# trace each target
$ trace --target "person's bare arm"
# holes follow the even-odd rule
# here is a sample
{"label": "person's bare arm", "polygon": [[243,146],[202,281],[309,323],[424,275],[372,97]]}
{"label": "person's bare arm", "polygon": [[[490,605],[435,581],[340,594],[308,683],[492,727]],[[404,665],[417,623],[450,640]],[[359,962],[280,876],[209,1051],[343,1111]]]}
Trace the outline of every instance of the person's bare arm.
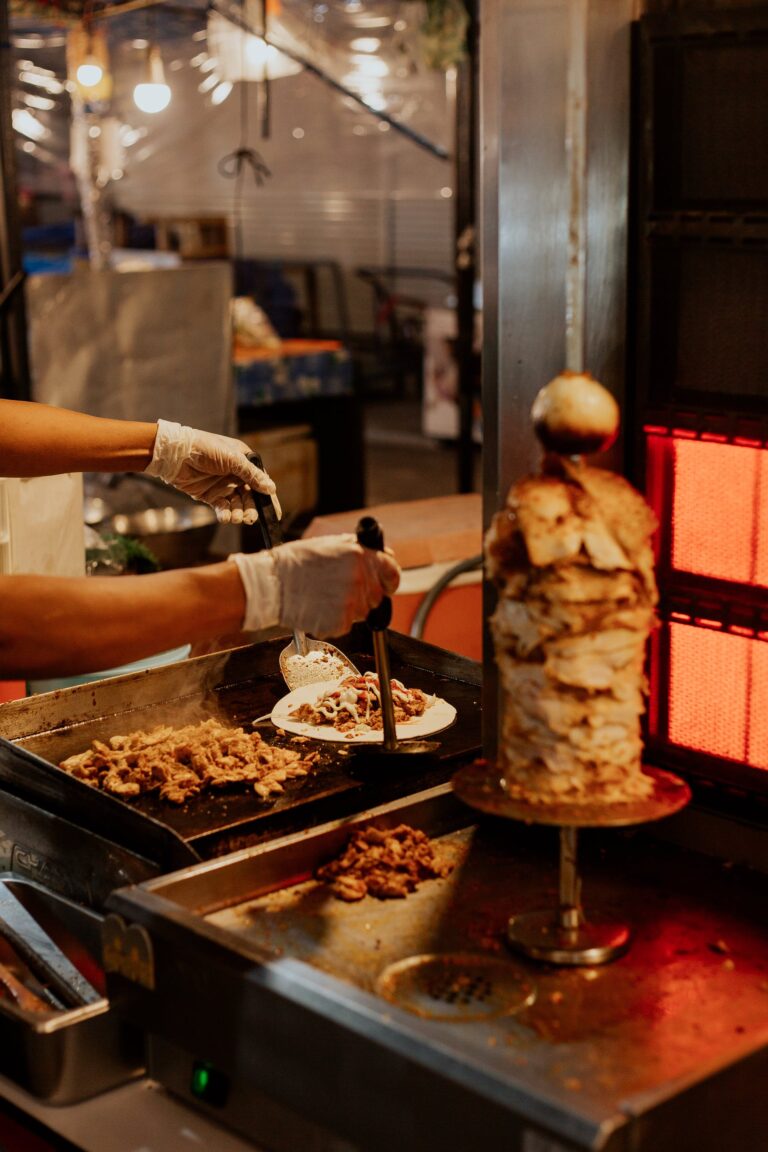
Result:
{"label": "person's bare arm", "polygon": [[143,471],[151,461],[158,424],[100,418],[38,403],[7,400],[0,400],[0,476],[26,477],[58,474],[73,471]]}
{"label": "person's bare arm", "polygon": [[237,632],[242,625],[247,600],[236,565],[225,562],[200,568],[137,576],[75,578],[29,575],[0,576],[0,676],[32,678],[43,675],[70,675],[118,666],[181,645]]}
{"label": "person's bare arm", "polygon": [[71,578],[25,574],[0,576],[0,676],[12,679],[100,671],[187,643],[208,640],[243,629],[255,632],[278,624],[322,636],[341,635],[398,587],[400,570],[392,555],[362,548],[351,533],[291,542],[270,551],[234,555],[229,561],[204,567],[138,576]]}

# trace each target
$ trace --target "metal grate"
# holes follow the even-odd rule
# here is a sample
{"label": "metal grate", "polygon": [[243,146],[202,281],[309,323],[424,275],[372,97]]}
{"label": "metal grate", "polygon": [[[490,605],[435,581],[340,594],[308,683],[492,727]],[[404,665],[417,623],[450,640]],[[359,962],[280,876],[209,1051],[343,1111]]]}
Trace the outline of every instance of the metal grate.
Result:
{"label": "metal grate", "polygon": [[534,985],[525,971],[503,959],[480,954],[460,953],[456,954],[423,954],[397,961],[382,972],[376,983],[376,991],[387,1000],[423,1018],[456,1022],[490,1019],[512,1014],[533,1003],[536,994]]}

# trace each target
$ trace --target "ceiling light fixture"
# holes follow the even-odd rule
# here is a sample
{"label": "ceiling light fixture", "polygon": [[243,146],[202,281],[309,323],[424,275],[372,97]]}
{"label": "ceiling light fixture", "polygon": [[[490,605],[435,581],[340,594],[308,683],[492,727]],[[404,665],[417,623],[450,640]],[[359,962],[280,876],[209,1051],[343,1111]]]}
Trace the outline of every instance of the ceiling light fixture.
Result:
{"label": "ceiling light fixture", "polygon": [[361,14],[353,20],[354,26],[358,28],[382,28],[391,26],[392,22],[390,16],[379,16],[371,14]]}
{"label": "ceiling light fixture", "polygon": [[223,81],[216,86],[211,94],[211,103],[214,105],[219,105],[223,103],[232,92],[233,86],[231,82],[227,81]]}
{"label": "ceiling light fixture", "polygon": [[302,65],[292,59],[273,45],[266,42],[262,37],[246,32],[216,11],[209,11],[207,25],[209,52],[218,62],[218,71],[228,82],[275,80],[302,72]]}
{"label": "ceiling light fixture", "polygon": [[22,98],[24,102],[28,107],[44,111],[50,111],[56,107],[56,101],[48,97],[44,97],[29,93],[23,93]]}
{"label": "ceiling light fixture", "polygon": [[383,77],[389,75],[389,67],[385,60],[378,58],[365,55],[352,56],[352,62],[357,70],[363,75],[367,77]]}
{"label": "ceiling light fixture", "polygon": [[12,36],[11,41],[14,48],[21,49],[38,49],[46,46],[46,42],[42,35],[36,34],[29,34],[27,35],[20,35]]}
{"label": "ceiling light fixture", "polygon": [[357,37],[350,42],[350,47],[354,52],[371,53],[376,52],[381,45],[380,39],[376,37]]}
{"label": "ceiling light fixture", "polygon": [[16,131],[32,140],[40,140],[50,135],[50,131],[26,109],[15,108],[12,112],[12,126]]}
{"label": "ceiling light fixture", "polygon": [[27,59],[22,59],[17,61],[17,66],[20,71],[28,70],[38,75],[50,77],[55,77],[55,72],[50,69],[42,67]]}
{"label": "ceiling light fixture", "polygon": [[81,87],[86,88],[96,87],[103,78],[103,70],[99,64],[91,58],[89,58],[77,68],[76,78],[78,83]]}
{"label": "ceiling light fixture", "polygon": [[61,94],[64,90],[62,83],[53,77],[36,72],[26,71],[22,71],[19,75],[20,82],[31,86],[40,88],[53,95]]}
{"label": "ceiling light fixture", "polygon": [[67,70],[70,83],[83,100],[89,102],[109,100],[112,90],[112,78],[109,71],[109,61],[107,43],[103,30],[95,29],[87,22],[70,29],[67,40]]}
{"label": "ceiling light fixture", "polygon": [[162,111],[169,105],[171,98],[171,89],[165,81],[164,71],[160,51],[157,45],[149,47],[147,64],[148,80],[135,85],[133,95],[134,103],[142,111],[148,114],[156,114]]}

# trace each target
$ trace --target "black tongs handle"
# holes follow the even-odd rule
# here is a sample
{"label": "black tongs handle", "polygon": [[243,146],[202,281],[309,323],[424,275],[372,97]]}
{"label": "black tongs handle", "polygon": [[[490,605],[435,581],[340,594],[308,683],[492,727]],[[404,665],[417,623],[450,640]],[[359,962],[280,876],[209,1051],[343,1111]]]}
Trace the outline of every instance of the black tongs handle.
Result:
{"label": "black tongs handle", "polygon": [[[271,497],[258,491],[253,491],[259,526],[261,532],[264,548],[268,550],[281,542],[281,535],[279,523],[276,517]],[[263,471],[264,467],[260,454],[252,452],[247,455],[248,461]]]}
{"label": "black tongs handle", "polygon": [[[358,523],[356,531],[357,541],[364,547],[382,552],[384,548],[384,540],[382,528],[376,519],[371,516],[363,516]],[[388,628],[391,622],[392,614],[392,603],[390,597],[385,596],[379,605],[368,613],[367,622],[372,631],[382,631]]]}

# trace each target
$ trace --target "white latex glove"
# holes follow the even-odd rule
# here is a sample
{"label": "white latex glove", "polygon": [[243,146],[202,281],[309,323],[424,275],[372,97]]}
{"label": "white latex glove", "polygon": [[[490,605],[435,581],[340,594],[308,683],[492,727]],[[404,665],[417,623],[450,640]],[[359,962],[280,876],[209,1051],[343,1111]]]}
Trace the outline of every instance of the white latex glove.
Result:
{"label": "white latex glove", "polygon": [[253,524],[257,518],[253,490],[271,496],[278,519],[281,513],[274,483],[267,473],[249,462],[245,457],[250,451],[248,445],[236,439],[199,430],[160,419],[152,459],[145,471],[147,475],[158,477],[168,484],[214,508],[220,523]]}
{"label": "white latex glove", "polygon": [[297,541],[279,546],[271,551],[252,554],[236,554],[230,558],[237,564],[246,594],[246,611],[242,626],[244,631],[253,631],[280,624],[290,629],[298,629],[319,638],[341,635],[378,605],[385,594],[392,594],[399,586],[400,568],[391,554],[362,548],[351,533]]}

